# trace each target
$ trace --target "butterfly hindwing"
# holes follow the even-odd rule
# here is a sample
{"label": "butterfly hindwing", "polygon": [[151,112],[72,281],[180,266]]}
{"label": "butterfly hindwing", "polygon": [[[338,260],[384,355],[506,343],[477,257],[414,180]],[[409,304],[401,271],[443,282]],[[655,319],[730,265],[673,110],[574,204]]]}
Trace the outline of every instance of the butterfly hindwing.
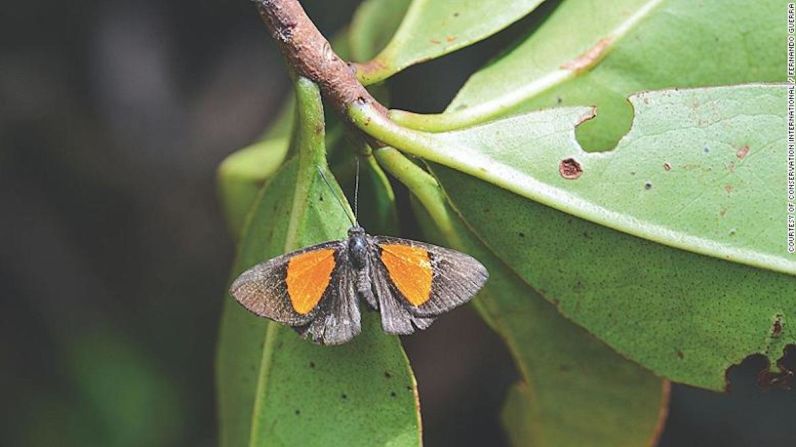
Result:
{"label": "butterfly hindwing", "polygon": [[361,322],[359,304],[356,289],[356,274],[350,267],[347,260],[345,251],[341,249],[338,259],[340,265],[326,293],[319,304],[313,320],[307,324],[296,329],[303,337],[308,338],[314,342],[325,345],[339,345],[350,340],[361,332]]}
{"label": "butterfly hindwing", "polygon": [[[386,333],[398,335],[408,335],[414,333],[415,328],[425,329],[433,322],[433,318],[418,317],[410,313],[402,301],[402,297],[398,296],[388,278],[388,274],[385,268],[377,258],[371,258],[370,290],[364,293],[366,300],[375,309],[379,310],[381,316],[382,328]],[[374,250],[377,257],[379,250]]]}
{"label": "butterfly hindwing", "polygon": [[[412,316],[428,319],[439,315],[470,300],[486,282],[488,275],[486,268],[479,262],[470,256],[460,252],[429,244],[405,239],[380,236],[371,236],[370,240],[375,249],[375,264],[372,269],[375,283],[387,283],[391,292]],[[427,326],[431,322],[421,320],[417,322]]]}
{"label": "butterfly hindwing", "polygon": [[341,241],[330,241],[283,255],[256,265],[243,273],[234,281],[230,288],[230,292],[246,309],[259,316],[292,326],[305,326],[318,316],[319,312],[327,307],[326,302],[330,296],[338,293],[345,276],[345,264],[339,258],[344,254],[345,244]]}

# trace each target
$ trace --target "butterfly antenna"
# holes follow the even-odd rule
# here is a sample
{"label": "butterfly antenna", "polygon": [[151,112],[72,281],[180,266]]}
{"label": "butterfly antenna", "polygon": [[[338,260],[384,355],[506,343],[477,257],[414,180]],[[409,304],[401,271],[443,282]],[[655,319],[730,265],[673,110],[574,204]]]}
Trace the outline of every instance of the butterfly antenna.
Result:
{"label": "butterfly antenna", "polygon": [[329,188],[332,194],[336,199],[348,218],[351,222],[353,226],[358,226],[356,216],[352,216],[349,210],[345,205],[343,201],[340,197],[335,191],[331,184],[325,175],[321,167],[317,166],[318,171],[321,177],[326,184]]}
{"label": "butterfly antenna", "polygon": [[358,153],[356,156],[356,172],[355,179],[354,202],[354,217],[358,224],[358,195],[360,175],[360,159]]}

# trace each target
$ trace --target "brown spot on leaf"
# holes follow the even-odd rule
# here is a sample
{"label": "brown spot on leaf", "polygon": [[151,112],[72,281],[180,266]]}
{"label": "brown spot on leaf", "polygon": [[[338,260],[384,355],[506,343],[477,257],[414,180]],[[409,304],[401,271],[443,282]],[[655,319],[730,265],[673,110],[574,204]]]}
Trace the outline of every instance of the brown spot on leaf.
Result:
{"label": "brown spot on leaf", "polygon": [[439,44],[442,42],[436,39],[430,39],[430,42],[433,44]]}
{"label": "brown spot on leaf", "polygon": [[446,36],[446,40],[449,44],[450,43],[456,40],[457,38],[456,36],[448,35],[450,36]]}
{"label": "brown spot on leaf", "polygon": [[679,359],[683,359],[684,357],[684,355],[682,351],[677,349],[676,354]]}
{"label": "brown spot on leaf", "polygon": [[748,155],[749,151],[749,145],[745,145],[739,149],[736,153],[737,158],[742,159],[743,159]]}
{"label": "brown spot on leaf", "polygon": [[775,338],[779,337],[782,333],[783,327],[783,323],[782,321],[783,315],[777,313],[774,318],[772,325],[771,332],[771,338]]}
{"label": "brown spot on leaf", "polygon": [[583,171],[581,166],[574,158],[568,158],[561,161],[559,165],[559,171],[561,176],[567,179],[576,179],[582,175]]}
{"label": "brown spot on leaf", "polygon": [[727,193],[731,193],[733,191],[734,187],[732,185],[728,184],[727,183],[724,187],[724,189]]}
{"label": "brown spot on leaf", "polygon": [[608,38],[604,38],[599,41],[591,48],[584,53],[574,59],[563,64],[560,68],[571,70],[577,72],[583,71],[590,68],[598,62],[604,55],[607,48],[612,42],[612,40]]}
{"label": "brown spot on leaf", "polygon": [[386,70],[388,67],[386,63],[382,60],[378,58],[376,58],[366,63],[360,64],[352,64],[353,71],[359,72],[366,76]]}
{"label": "brown spot on leaf", "polygon": [[670,171],[672,169],[672,165],[670,163],[666,162],[663,165],[664,170],[666,171]]}

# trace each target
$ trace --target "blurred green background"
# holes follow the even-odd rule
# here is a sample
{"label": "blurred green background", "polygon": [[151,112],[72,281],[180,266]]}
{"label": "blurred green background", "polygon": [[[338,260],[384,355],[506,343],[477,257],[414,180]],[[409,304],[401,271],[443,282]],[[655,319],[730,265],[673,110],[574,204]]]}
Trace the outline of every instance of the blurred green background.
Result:
{"label": "blurred green background", "polygon": [[[211,446],[216,444],[213,362],[223,292],[234,253],[217,198],[214,169],[228,153],[252,142],[273,118],[289,88],[284,65],[250,1],[59,1],[6,3],[0,16],[0,295],[2,306],[0,384],[3,392],[0,446]],[[430,330],[404,340],[420,383],[426,445],[499,445],[505,442],[497,415],[509,385],[517,378],[506,350],[467,307],[440,319]],[[720,395],[675,385],[670,417],[661,445],[743,446],[796,444],[794,392],[758,388],[755,372],[765,365],[754,357],[732,371],[732,394]],[[558,5],[549,1],[537,12],[494,38],[447,57],[400,73],[390,86],[397,107],[426,112],[440,111],[467,77],[518,34]],[[347,23],[358,1],[305,0],[305,7],[322,30],[329,36]],[[399,189],[403,233],[417,238],[417,231],[407,211],[405,192]]]}

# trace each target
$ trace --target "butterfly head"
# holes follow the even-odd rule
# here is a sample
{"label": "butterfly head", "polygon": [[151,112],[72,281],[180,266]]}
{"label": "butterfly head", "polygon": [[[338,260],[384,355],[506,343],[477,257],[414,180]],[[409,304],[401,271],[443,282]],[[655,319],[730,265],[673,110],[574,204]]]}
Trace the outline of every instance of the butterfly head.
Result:
{"label": "butterfly head", "polygon": [[362,227],[357,224],[349,228],[348,233],[349,238],[356,235],[360,236],[364,236],[365,235],[365,231]]}

